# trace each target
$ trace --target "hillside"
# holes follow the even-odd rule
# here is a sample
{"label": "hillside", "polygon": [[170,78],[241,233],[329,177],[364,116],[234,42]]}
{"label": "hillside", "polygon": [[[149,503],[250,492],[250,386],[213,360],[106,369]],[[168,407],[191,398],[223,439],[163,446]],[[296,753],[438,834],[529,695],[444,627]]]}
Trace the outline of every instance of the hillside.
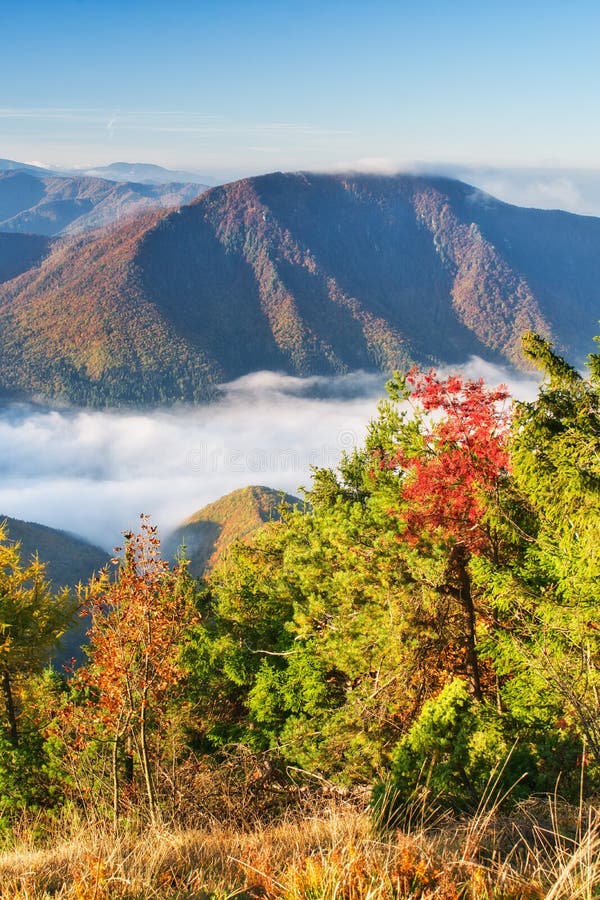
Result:
{"label": "hillside", "polygon": [[226,549],[235,541],[247,539],[263,523],[280,519],[279,509],[283,501],[290,506],[300,504],[300,499],[263,486],[249,486],[234,491],[207,505],[184,520],[164,541],[164,554],[173,559],[180,547],[185,546],[186,555],[190,560],[190,571],[193,575],[200,576],[213,566]]}
{"label": "hillside", "polygon": [[36,266],[49,254],[53,244],[49,238],[42,235],[11,233],[0,232],[0,283],[10,280]]}
{"label": "hillside", "polygon": [[41,561],[46,563],[46,572],[55,589],[65,586],[74,586],[81,582],[85,583],[93,573],[108,563],[110,559],[106,552],[82,539],[63,531],[36,523],[28,522],[0,515],[0,522],[6,522],[9,540],[20,543],[22,560],[25,564],[37,553]]}
{"label": "hillside", "polygon": [[61,244],[38,268],[0,287],[0,391],[24,395],[39,393],[86,404],[167,402],[208,397],[214,384],[263,368],[301,375],[337,373],[359,368],[389,371],[412,362],[459,364],[471,354],[521,365],[520,334],[528,328],[547,334],[571,358],[581,362],[590,350],[600,312],[596,285],[600,282],[600,219],[510,206],[455,180],[409,176],[274,174],[215,187],[181,210],[148,214],[100,236],[84,237]]}
{"label": "hillside", "polygon": [[[103,550],[74,535],[36,523],[27,522],[0,515],[0,522],[6,522],[9,541],[21,543],[21,562],[25,565],[37,554],[40,560],[46,564],[46,573],[55,591],[67,586],[74,588],[80,582],[86,584],[92,575],[108,563],[110,558]],[[82,659],[81,645],[85,642],[85,633],[89,625],[87,619],[77,619],[72,628],[61,640],[60,647],[54,658],[57,665],[73,658]]]}
{"label": "hillside", "polygon": [[83,176],[74,177],[50,174],[30,168],[0,170],[0,232],[32,233],[49,236],[61,234],[74,234],[106,225],[148,209],[173,207],[189,202],[205,189],[203,185],[172,183],[157,185],[113,181]]}

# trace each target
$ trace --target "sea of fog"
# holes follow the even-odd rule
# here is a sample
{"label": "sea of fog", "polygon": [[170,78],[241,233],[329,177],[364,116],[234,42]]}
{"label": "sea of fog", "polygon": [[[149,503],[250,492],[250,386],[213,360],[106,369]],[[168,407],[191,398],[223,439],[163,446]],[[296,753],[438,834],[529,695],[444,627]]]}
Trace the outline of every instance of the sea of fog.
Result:
{"label": "sea of fog", "polygon": [[[120,541],[121,531],[136,527],[140,513],[148,513],[164,535],[189,514],[233,489],[252,484],[262,484],[294,494],[310,483],[312,466],[336,466],[342,453],[361,443],[385,389],[383,376],[363,373],[302,379],[269,372],[258,372],[223,386],[218,402],[197,406],[180,405],[146,411],[90,410],[11,404],[0,408],[0,514],[60,528],[83,537],[109,551]],[[487,384],[507,383],[515,396],[523,400],[535,396],[537,384],[533,377],[522,377],[474,358],[460,370],[471,377],[483,376]]]}

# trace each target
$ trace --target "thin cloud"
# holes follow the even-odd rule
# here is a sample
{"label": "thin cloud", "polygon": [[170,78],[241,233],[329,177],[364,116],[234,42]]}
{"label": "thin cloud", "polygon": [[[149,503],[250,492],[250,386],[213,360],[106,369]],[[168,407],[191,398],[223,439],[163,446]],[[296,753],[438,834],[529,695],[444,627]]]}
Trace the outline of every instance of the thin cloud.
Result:
{"label": "thin cloud", "polygon": [[545,209],[558,209],[582,215],[600,216],[600,168],[576,168],[544,165],[538,166],[487,166],[432,163],[416,165],[417,170],[424,173],[444,175],[465,181],[498,199],[518,206]]}
{"label": "thin cloud", "polygon": [[[132,130],[152,131],[170,133],[239,134],[273,134],[333,136],[347,136],[353,134],[353,130],[328,128],[315,125],[309,122],[252,121],[181,111],[151,110],[136,110],[122,109],[118,113],[118,120]],[[109,130],[116,124],[117,116],[101,108],[19,108],[5,107],[0,109],[0,118],[11,119],[57,120],[85,124],[105,124]],[[174,122],[178,118],[180,122]]]}

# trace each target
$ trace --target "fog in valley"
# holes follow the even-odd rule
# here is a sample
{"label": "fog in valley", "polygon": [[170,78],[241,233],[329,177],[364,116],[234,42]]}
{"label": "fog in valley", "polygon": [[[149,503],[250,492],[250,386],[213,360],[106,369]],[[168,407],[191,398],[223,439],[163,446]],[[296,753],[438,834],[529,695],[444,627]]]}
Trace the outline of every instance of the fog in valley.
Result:
{"label": "fog in valley", "polygon": [[[231,490],[251,484],[260,484],[297,494],[301,485],[309,486],[311,466],[335,466],[343,452],[362,442],[384,391],[384,376],[364,373],[303,379],[262,371],[223,386],[218,402],[200,406],[182,406],[140,411],[61,409],[12,403],[0,409],[0,514],[68,530],[110,551],[119,542],[121,531],[135,527],[140,513],[148,513],[164,535],[182,519]],[[483,377],[488,384],[507,383],[514,396],[524,400],[536,395],[536,376],[521,376],[474,358],[461,370],[470,377]]]}

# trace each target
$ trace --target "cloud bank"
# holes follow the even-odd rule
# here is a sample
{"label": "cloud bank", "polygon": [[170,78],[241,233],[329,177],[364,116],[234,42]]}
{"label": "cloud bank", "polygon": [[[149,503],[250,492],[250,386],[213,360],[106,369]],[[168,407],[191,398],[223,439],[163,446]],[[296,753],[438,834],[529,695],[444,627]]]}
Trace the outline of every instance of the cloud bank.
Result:
{"label": "cloud bank", "polygon": [[582,215],[600,216],[600,169],[590,169],[549,166],[512,167],[508,166],[471,166],[446,164],[420,166],[421,171],[442,174],[470,183],[496,198],[518,206],[542,209],[558,209]]}
{"label": "cloud bank", "polygon": [[401,173],[417,175],[444,176],[467,182],[498,199],[517,206],[542,209],[557,209],[582,215],[600,216],[600,168],[594,169],[552,165],[527,166],[463,164],[441,161],[399,160],[386,157],[368,157],[341,161],[330,167],[329,171],[367,173],[386,175]]}
{"label": "cloud bank", "polygon": [[[136,527],[140,513],[149,513],[164,535],[189,514],[233,489],[251,484],[262,484],[296,494],[300,485],[309,486],[311,466],[336,466],[342,452],[362,443],[384,389],[384,376],[357,372],[333,378],[316,377],[303,379],[260,371],[222,387],[220,401],[209,405],[172,407],[149,411],[99,411],[43,408],[14,403],[0,409],[0,514],[37,522],[78,534],[109,551],[120,542],[121,531]],[[473,358],[462,370],[471,377],[483,376],[487,383],[508,383],[515,397],[528,398],[535,395],[536,380],[512,376],[508,371]]]}

